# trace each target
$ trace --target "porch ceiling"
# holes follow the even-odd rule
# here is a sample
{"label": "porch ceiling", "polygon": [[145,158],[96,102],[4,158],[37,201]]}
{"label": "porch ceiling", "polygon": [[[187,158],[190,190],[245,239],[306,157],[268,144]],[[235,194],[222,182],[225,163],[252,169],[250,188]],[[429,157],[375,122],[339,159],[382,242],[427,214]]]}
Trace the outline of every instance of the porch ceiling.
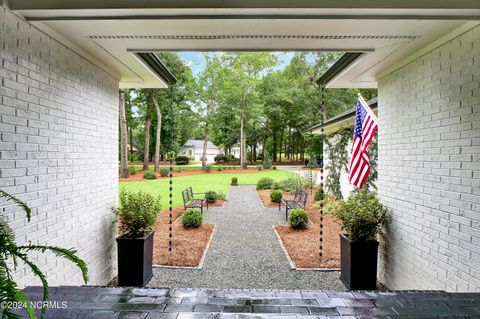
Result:
{"label": "porch ceiling", "polygon": [[[267,50],[271,51],[324,50],[365,52],[331,87],[376,87],[375,75],[390,67],[412,53],[471,19],[480,18],[480,4],[476,1],[435,1],[435,7],[428,7],[429,1],[403,1],[403,7],[393,4],[378,6],[379,1],[358,0],[354,2],[356,6],[348,9],[338,7],[339,1],[322,1],[322,8],[314,1],[279,1],[276,8],[269,8],[271,1],[203,1],[201,6],[198,1],[80,1],[38,1],[12,0],[9,7],[38,27],[104,68],[119,76],[121,87],[167,87],[165,83],[142,63],[133,53],[172,50],[191,51],[228,51],[235,50],[254,51]],[[345,5],[353,1],[339,2]],[[291,9],[292,3],[299,7]]]}

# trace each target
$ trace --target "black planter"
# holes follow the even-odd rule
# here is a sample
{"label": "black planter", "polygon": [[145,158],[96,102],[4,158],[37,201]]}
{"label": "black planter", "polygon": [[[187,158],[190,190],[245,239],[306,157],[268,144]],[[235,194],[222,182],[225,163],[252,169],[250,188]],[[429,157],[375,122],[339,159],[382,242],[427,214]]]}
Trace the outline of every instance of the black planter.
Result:
{"label": "black planter", "polygon": [[348,289],[357,290],[376,290],[377,272],[378,251],[379,241],[369,241],[357,242],[351,241],[345,234],[340,234],[341,248],[341,274],[340,278],[347,287]]}
{"label": "black planter", "polygon": [[154,231],[153,231],[141,238],[127,238],[123,236],[117,238],[118,264],[118,286],[145,286],[152,277],[153,244]]}

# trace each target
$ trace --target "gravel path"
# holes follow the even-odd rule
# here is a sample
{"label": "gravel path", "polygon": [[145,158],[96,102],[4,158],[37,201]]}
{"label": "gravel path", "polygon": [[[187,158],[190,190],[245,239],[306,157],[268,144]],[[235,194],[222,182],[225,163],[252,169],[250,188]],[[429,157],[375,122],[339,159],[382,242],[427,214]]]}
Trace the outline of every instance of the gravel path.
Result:
{"label": "gravel path", "polygon": [[239,186],[230,188],[226,202],[224,207],[211,207],[205,214],[205,222],[215,224],[216,230],[203,266],[202,270],[155,268],[153,277],[148,286],[153,287],[229,288],[286,289],[312,289],[345,290],[345,287],[338,278],[340,273],[333,271],[296,271],[291,269],[271,226],[285,222],[284,214],[276,208],[264,208],[259,199],[254,186]]}

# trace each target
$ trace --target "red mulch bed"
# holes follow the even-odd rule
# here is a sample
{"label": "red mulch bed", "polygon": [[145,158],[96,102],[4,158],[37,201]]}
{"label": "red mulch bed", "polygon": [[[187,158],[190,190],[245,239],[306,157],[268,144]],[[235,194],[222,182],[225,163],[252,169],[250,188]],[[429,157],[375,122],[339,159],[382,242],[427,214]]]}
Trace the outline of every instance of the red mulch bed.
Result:
{"label": "red mulch bed", "polygon": [[172,218],[174,222],[172,228],[172,251],[168,252],[169,246],[169,210],[162,210],[157,219],[155,227],[153,262],[154,265],[183,266],[192,267],[198,267],[213,230],[213,225],[209,224],[204,224],[198,228],[188,229],[183,227],[180,220],[176,220],[186,211],[181,207],[173,208],[173,214]]}
{"label": "red mulch bed", "polygon": [[[270,196],[272,190],[271,189],[261,190],[257,189],[257,193],[264,207],[277,207],[278,209],[279,204],[271,201]],[[294,196],[288,193],[284,193],[284,197],[288,196],[292,197]],[[280,205],[283,206],[285,205],[281,203]]]}
{"label": "red mulch bed", "polygon": [[[250,168],[245,170],[235,169],[230,169],[226,170],[218,171],[214,168],[211,172],[207,172],[200,170],[186,170],[179,172],[173,172],[173,177],[187,176],[191,175],[210,174],[226,174],[224,173],[232,174],[251,173],[255,173],[259,170]],[[143,174],[147,171],[145,170],[140,170],[135,173],[137,174],[131,175],[127,178],[119,178],[120,182],[143,181],[148,180],[143,178]],[[168,179],[170,176],[162,177],[157,173],[157,179]]]}
{"label": "red mulch bed", "polygon": [[[294,262],[297,268],[340,268],[340,242],[339,235],[341,232],[341,227],[338,221],[333,216],[324,216],[323,221],[323,256],[320,260],[319,253],[319,229],[320,231],[319,222],[320,218],[318,209],[311,208],[314,201],[309,189],[308,192],[307,209],[311,222],[306,229],[298,230],[290,228],[288,225],[278,225],[275,227],[290,257]],[[268,201],[271,190],[267,190],[268,194]],[[316,189],[314,189],[313,194],[315,193]]]}

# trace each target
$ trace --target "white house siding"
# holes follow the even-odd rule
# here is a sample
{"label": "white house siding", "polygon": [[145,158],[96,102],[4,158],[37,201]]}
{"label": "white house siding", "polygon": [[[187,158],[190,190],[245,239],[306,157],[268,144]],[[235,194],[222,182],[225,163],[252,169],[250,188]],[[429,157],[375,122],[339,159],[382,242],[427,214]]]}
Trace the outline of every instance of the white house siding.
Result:
{"label": "white house siding", "polygon": [[480,27],[477,26],[421,56],[379,80],[379,134],[378,187],[382,201],[392,209],[391,224],[381,249],[380,272],[381,279],[391,289],[444,289],[450,291],[480,291],[480,61]]}
{"label": "white house siding", "polygon": [[[115,255],[115,241],[114,216],[108,209],[117,202],[118,163],[118,118],[117,114],[118,96],[118,80],[26,22],[0,6],[0,188],[26,201],[33,209],[31,222],[27,224],[24,214],[16,206],[1,200],[0,206],[6,210],[2,214],[14,230],[18,243],[27,243],[55,245],[77,249],[79,254],[88,264],[91,284],[104,284],[114,275]],[[76,285],[82,283],[80,272],[71,263],[48,254],[32,254],[33,261],[47,274],[50,285]],[[38,284],[30,270],[21,264],[16,276],[21,286]]]}

